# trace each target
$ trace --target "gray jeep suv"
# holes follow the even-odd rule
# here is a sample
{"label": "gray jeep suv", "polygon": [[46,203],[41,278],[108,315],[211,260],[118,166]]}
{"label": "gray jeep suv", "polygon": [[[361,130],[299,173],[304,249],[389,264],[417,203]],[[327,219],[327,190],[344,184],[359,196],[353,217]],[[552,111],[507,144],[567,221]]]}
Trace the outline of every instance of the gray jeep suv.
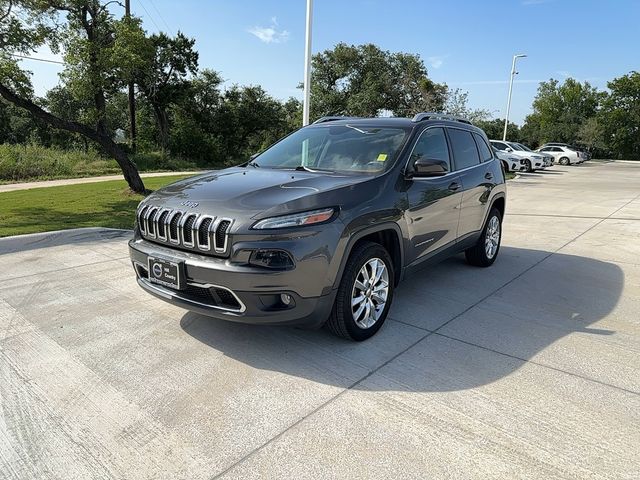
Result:
{"label": "gray jeep suv", "polygon": [[130,254],[140,287],[159,298],[187,309],[221,319],[256,324],[327,326],[334,334],[361,341],[375,334],[387,317],[396,287],[408,273],[462,251],[471,265],[489,267],[498,255],[506,197],[504,174],[484,132],[463,119],[432,113],[420,113],[412,119],[326,117],[284,138],[243,165],[186,179],[158,190],[143,200],[138,208],[134,238],[129,242]]}

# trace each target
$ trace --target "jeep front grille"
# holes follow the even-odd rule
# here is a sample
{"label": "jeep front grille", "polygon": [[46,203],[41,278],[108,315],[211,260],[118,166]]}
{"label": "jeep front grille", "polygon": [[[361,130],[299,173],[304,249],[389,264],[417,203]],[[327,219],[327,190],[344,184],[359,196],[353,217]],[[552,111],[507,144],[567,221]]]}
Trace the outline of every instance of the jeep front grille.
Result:
{"label": "jeep front grille", "polygon": [[228,218],[223,218],[177,210],[165,209],[151,205],[146,205],[138,210],[137,219],[140,232],[144,238],[155,242],[173,245],[178,247],[196,251],[207,252],[220,256],[228,255],[228,236],[233,220]]}

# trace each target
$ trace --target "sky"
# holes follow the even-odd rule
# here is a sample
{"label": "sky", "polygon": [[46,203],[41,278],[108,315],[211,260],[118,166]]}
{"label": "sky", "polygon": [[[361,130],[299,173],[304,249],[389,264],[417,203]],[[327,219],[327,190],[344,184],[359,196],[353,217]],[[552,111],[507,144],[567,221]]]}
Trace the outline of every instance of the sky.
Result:
{"label": "sky", "polygon": [[[351,44],[375,43],[383,49],[418,54],[425,63],[431,79],[469,92],[469,107],[487,109],[495,118],[504,118],[512,56],[523,53],[528,57],[518,60],[510,118],[520,125],[530,112],[539,82],[553,78],[561,80],[569,76],[604,89],[607,81],[640,68],[640,0],[422,0],[314,0],[312,50],[317,52],[329,49],[339,42]],[[200,67],[220,71],[227,84],[259,85],[276,98],[303,97],[297,86],[303,79],[306,0],[131,0],[132,13],[142,18],[145,29],[151,32],[162,30],[174,35],[179,30],[196,39],[196,47],[200,55]],[[57,84],[58,65],[25,60],[23,65],[33,72],[33,83],[38,95]],[[33,56],[56,59],[49,51],[41,50]]]}

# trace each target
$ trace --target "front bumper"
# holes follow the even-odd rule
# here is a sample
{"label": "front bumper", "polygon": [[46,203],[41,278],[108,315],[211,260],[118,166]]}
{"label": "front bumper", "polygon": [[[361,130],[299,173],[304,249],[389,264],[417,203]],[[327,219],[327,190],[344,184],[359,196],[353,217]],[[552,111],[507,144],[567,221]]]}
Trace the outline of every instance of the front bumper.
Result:
{"label": "front bumper", "polygon": [[[244,323],[271,325],[292,325],[317,328],[323,325],[330,313],[335,295],[335,289],[316,296],[305,296],[299,290],[301,272],[296,269],[285,271],[266,271],[258,267],[237,266],[222,258],[209,257],[166,247],[141,239],[134,239],[129,242],[130,257],[136,274],[138,284],[149,293],[162,300],[182,308],[219,319]],[[185,263],[186,289],[176,290],[150,282],[148,278],[148,256],[157,256]],[[291,300],[288,306],[281,302],[281,294],[289,295]]]}

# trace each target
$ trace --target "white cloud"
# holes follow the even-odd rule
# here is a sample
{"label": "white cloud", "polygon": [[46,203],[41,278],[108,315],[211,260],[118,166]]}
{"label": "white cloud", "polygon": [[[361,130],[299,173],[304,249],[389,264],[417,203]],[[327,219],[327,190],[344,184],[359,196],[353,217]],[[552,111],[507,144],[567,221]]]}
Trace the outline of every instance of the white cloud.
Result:
{"label": "white cloud", "polygon": [[248,29],[247,31],[258,38],[261,41],[268,44],[271,43],[282,43],[288,40],[290,33],[286,30],[278,30],[279,25],[276,16],[272,17],[270,26],[255,26]]}
{"label": "white cloud", "polygon": [[445,59],[449,57],[449,55],[441,55],[439,56],[431,56],[427,58],[427,60],[431,67],[435,69],[439,69],[443,64]]}

